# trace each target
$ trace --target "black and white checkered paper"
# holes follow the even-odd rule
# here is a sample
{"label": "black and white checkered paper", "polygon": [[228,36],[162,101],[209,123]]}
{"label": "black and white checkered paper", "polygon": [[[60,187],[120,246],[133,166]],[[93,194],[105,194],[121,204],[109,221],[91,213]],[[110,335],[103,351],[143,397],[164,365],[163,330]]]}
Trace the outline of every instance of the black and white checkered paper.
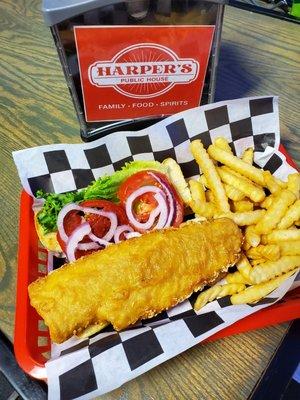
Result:
{"label": "black and white checkered paper", "polygon": [[[188,110],[172,116],[148,128],[138,132],[117,132],[91,143],[49,145],[14,152],[13,156],[24,189],[33,196],[39,188],[49,192],[61,193],[85,187],[92,181],[105,174],[110,174],[132,160],[156,160],[161,161],[167,157],[173,157],[179,163],[187,179],[199,175],[199,170],[189,150],[190,141],[199,137],[207,148],[217,136],[225,136],[229,141],[232,149],[239,157],[247,147],[255,147],[255,163],[262,168],[270,170],[275,176],[284,179],[295,170],[286,162],[285,157],[279,150],[280,141],[278,107],[278,98],[270,96],[231,100],[203,106]],[[300,285],[300,274],[288,279],[277,289],[268,296],[254,305],[232,306],[229,296],[208,304],[197,313],[192,308],[197,294],[177,306],[122,332],[115,332],[110,326],[98,334],[86,339],[79,340],[74,337],[60,345],[52,345],[51,360],[46,364],[49,389],[49,400],[66,399],[89,399],[108,392],[204,340],[218,331],[251,314],[280,300],[287,291]],[[60,260],[51,254],[50,269],[60,264]]]}

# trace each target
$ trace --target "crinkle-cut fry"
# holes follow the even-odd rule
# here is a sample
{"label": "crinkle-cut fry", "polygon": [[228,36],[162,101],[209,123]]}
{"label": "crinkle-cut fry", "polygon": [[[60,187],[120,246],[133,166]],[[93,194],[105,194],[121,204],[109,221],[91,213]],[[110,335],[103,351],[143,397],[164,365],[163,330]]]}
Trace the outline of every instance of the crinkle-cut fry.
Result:
{"label": "crinkle-cut fry", "polygon": [[252,202],[248,200],[243,200],[239,201],[233,202],[233,211],[236,212],[241,212],[252,211],[254,206]]}
{"label": "crinkle-cut fry", "polygon": [[236,265],[237,268],[239,273],[243,276],[243,278],[247,280],[248,283],[250,280],[250,273],[252,269],[252,267],[248,259],[245,254],[242,253],[242,254],[239,260]]}
{"label": "crinkle-cut fry", "polygon": [[256,302],[269,294],[278,287],[288,278],[294,274],[298,270],[296,269],[293,270],[278,277],[263,283],[257,284],[249,287],[237,294],[232,295],[230,299],[232,304],[236,305],[237,304],[241,304],[252,303]]}
{"label": "crinkle-cut fry", "polygon": [[277,228],[280,229],[284,229],[288,228],[300,219],[300,200],[297,200],[294,204],[290,205],[284,216],[278,224]]}
{"label": "crinkle-cut fry", "polygon": [[274,178],[279,186],[283,189],[286,189],[287,187],[287,182],[285,182],[275,177]]}
{"label": "crinkle-cut fry", "polygon": [[299,220],[295,222],[296,227],[299,227],[300,225],[300,220]]}
{"label": "crinkle-cut fry", "polygon": [[250,148],[247,148],[244,152],[241,159],[248,164],[252,165],[253,164],[254,156],[254,150],[251,146]]}
{"label": "crinkle-cut fry", "polygon": [[230,146],[226,138],[222,137],[218,137],[214,140],[213,144],[227,152],[231,154],[233,154]]}
{"label": "crinkle-cut fry", "polygon": [[250,278],[253,283],[256,284],[266,281],[284,273],[288,272],[288,271],[300,266],[300,254],[295,256],[283,256],[276,261],[268,261],[264,263],[254,266],[250,274]]}
{"label": "crinkle-cut fry", "polygon": [[267,240],[267,236],[269,235],[261,235],[260,238],[260,244],[267,245],[265,244],[270,244]]}
{"label": "crinkle-cut fry", "polygon": [[300,195],[300,173],[293,173],[295,174],[290,174],[288,177],[287,187],[290,191],[294,193],[297,199],[299,199]]}
{"label": "crinkle-cut fry", "polygon": [[296,222],[288,228],[286,229],[289,230],[297,230],[298,229],[296,225]]}
{"label": "crinkle-cut fry", "polygon": [[197,311],[206,305],[207,303],[212,301],[218,298],[220,298],[237,293],[245,289],[245,285],[243,284],[237,283],[233,283],[231,284],[219,285],[215,285],[201,293],[199,295],[194,305],[194,309]]}
{"label": "crinkle-cut fry", "polygon": [[[271,205],[267,210],[264,216],[260,220],[257,224],[255,229],[258,234],[267,234],[271,232],[275,228],[287,211],[289,206],[293,204],[295,200],[295,195],[288,190],[282,190],[274,199]],[[285,228],[285,226],[277,226],[281,229]],[[293,219],[290,225],[295,221]]]}
{"label": "crinkle-cut fry", "polygon": [[231,171],[228,167],[224,166],[217,169],[221,179],[223,183],[229,184],[242,192],[254,202],[259,202],[263,201],[265,197],[265,193],[263,189],[254,184],[251,180],[243,176],[235,171]]}
{"label": "crinkle-cut fry", "polygon": [[252,259],[254,259],[263,258],[267,260],[274,261],[278,260],[280,257],[280,249],[279,245],[275,244],[270,244],[268,245],[261,245],[252,248],[247,251],[247,256]]}
{"label": "crinkle-cut fry", "polygon": [[214,203],[196,203],[196,202],[192,200],[190,204],[191,207],[194,213],[199,217],[212,218],[218,211]]}
{"label": "crinkle-cut fry", "polygon": [[268,170],[262,172],[265,180],[265,185],[273,195],[273,193],[277,193],[281,190],[281,186],[277,183],[277,181],[273,176],[270,171],[266,171]]}
{"label": "crinkle-cut fry", "polygon": [[215,203],[215,199],[213,194],[211,190],[209,189],[205,191],[206,201],[208,202]]}
{"label": "crinkle-cut fry", "polygon": [[280,249],[281,255],[300,255],[300,240],[296,241],[286,241],[278,242],[278,245]]}
{"label": "crinkle-cut fry", "polygon": [[173,185],[174,185],[183,201],[185,204],[189,204],[191,200],[191,194],[187,183],[185,179],[179,164],[173,159],[171,158],[167,158],[163,160],[162,164],[167,168],[167,172],[170,179]]}
{"label": "crinkle-cut fry", "polygon": [[236,271],[232,273],[228,273],[225,278],[225,282],[227,283],[246,284],[251,284],[250,280],[244,276],[238,271]]}
{"label": "crinkle-cut fry", "polygon": [[267,261],[263,258],[258,258],[260,259],[251,259],[251,264],[253,268],[254,266],[262,264],[266,262]]}
{"label": "crinkle-cut fry", "polygon": [[246,227],[245,232],[245,241],[250,244],[250,246],[255,248],[256,247],[259,245],[261,240],[260,235],[258,235],[255,231],[255,227],[254,225],[250,225]]}
{"label": "crinkle-cut fry", "polygon": [[201,202],[205,203],[206,201],[205,193],[204,188],[201,182],[194,180],[190,180],[189,183],[191,196],[193,201],[197,203],[197,202]]}
{"label": "crinkle-cut fry", "polygon": [[262,241],[263,239],[265,243],[275,243],[285,241],[299,241],[300,239],[300,230],[296,229],[287,229],[283,230],[275,230],[268,234],[263,236]]}
{"label": "crinkle-cut fry", "polygon": [[274,198],[274,196],[270,195],[266,197],[263,201],[263,202],[260,203],[260,207],[267,209],[270,207]]}
{"label": "crinkle-cut fry", "polygon": [[255,210],[253,211],[237,213],[230,213],[220,214],[215,215],[216,218],[225,217],[232,219],[237,225],[242,226],[252,225],[257,224],[259,220],[263,217],[266,212],[265,210]]}
{"label": "crinkle-cut fry", "polygon": [[220,162],[229,167],[240,174],[248,178],[252,181],[262,186],[264,186],[265,183],[262,170],[257,168],[252,165],[250,165],[237,157],[211,144],[208,149],[208,154],[215,160]]}
{"label": "crinkle-cut fry", "polygon": [[201,141],[199,140],[194,140],[191,144],[191,150],[193,155],[201,170],[205,176],[208,184],[214,195],[217,208],[224,212],[229,212],[230,208],[226,194],[215,166],[210,158]]}
{"label": "crinkle-cut fry", "polygon": [[245,240],[242,245],[242,248],[245,252],[249,250],[251,247],[250,243],[249,243]]}
{"label": "crinkle-cut fry", "polygon": [[225,192],[227,196],[230,200],[236,201],[240,201],[244,199],[245,198],[245,194],[243,192],[236,188],[231,185],[225,184],[224,183]]}
{"label": "crinkle-cut fry", "polygon": [[[243,200],[245,198],[245,194],[238,189],[233,187],[234,186],[230,185],[224,183],[223,185],[225,190],[226,195],[230,200],[237,201]],[[199,180],[205,187],[210,189],[206,179],[204,175],[200,175],[202,176],[199,179]]]}
{"label": "crinkle-cut fry", "polygon": [[199,177],[198,181],[199,179],[199,183],[200,181],[203,185],[205,187],[208,189],[210,189],[208,184],[207,181],[207,180],[204,174],[203,174]]}

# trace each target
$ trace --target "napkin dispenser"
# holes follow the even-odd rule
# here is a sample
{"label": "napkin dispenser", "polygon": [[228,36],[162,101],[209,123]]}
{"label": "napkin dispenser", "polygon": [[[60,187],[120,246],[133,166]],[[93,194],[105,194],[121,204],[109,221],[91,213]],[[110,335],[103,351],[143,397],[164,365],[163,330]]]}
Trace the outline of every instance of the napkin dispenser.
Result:
{"label": "napkin dispenser", "polygon": [[43,0],[44,20],[51,30],[65,76],[79,121],[81,136],[84,141],[90,141],[115,131],[124,130],[140,130],[167,116],[203,104],[213,102],[214,97],[224,6],[223,0],[69,0]]}

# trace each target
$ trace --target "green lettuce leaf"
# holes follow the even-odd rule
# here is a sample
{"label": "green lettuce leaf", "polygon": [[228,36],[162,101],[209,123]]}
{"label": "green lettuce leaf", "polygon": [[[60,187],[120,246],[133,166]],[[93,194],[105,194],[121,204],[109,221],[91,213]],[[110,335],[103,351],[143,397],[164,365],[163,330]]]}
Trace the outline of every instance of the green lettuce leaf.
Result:
{"label": "green lettuce leaf", "polygon": [[84,195],[84,199],[89,199],[100,198],[109,200],[115,202],[119,202],[117,195],[117,191],[121,183],[135,173],[140,171],[149,169],[156,170],[161,172],[165,172],[165,167],[160,163],[156,161],[132,161],[124,165],[121,170],[117,171],[111,176],[105,176],[91,183],[86,189]]}
{"label": "green lettuce leaf", "polygon": [[45,199],[45,202],[37,217],[40,224],[43,228],[45,234],[57,230],[57,216],[60,211],[67,203],[78,202],[89,199],[106,199],[118,203],[117,191],[122,182],[135,173],[140,171],[149,169],[159,171],[163,173],[167,172],[165,167],[160,163],[156,161],[132,161],[124,165],[121,170],[117,171],[110,176],[106,175],[94,181],[86,188],[76,192],[71,192],[60,194],[46,193],[40,190],[36,193],[36,197]]}

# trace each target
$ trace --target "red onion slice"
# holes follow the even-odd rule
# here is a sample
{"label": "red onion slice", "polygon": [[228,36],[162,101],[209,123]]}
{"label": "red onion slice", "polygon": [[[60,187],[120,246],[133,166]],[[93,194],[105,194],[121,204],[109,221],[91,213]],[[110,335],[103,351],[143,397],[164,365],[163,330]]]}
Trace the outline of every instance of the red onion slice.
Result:
{"label": "red onion slice", "polygon": [[101,239],[108,241],[112,239],[118,223],[117,216],[112,212],[108,212],[99,210],[89,207],[82,207],[74,203],[70,203],[62,208],[58,215],[57,221],[57,225],[60,236],[63,241],[67,242],[69,238],[65,231],[63,224],[64,219],[69,212],[74,210],[83,212],[87,214],[94,214],[99,215],[105,217],[109,219],[111,224],[109,229],[107,233]]}
{"label": "red onion slice", "polygon": [[154,196],[158,203],[158,205],[157,209],[159,209],[159,213],[160,212],[158,220],[154,228],[155,229],[161,229],[165,227],[168,219],[168,209],[166,201],[164,197],[159,193]]}
{"label": "red onion slice", "polygon": [[98,239],[102,239],[106,241],[110,241],[113,237],[118,224],[118,220],[116,214],[112,212],[108,212],[99,210],[89,207],[81,207],[82,211],[85,213],[90,214],[94,214],[99,215],[105,217],[109,219],[111,224],[109,229],[107,233],[101,238],[99,238],[96,236]]}
{"label": "red onion slice", "polygon": [[152,210],[150,214],[147,222],[143,223],[139,222],[134,216],[132,210],[134,202],[137,198],[146,193],[153,193],[163,195],[163,191],[157,187],[148,185],[149,186],[143,186],[136,190],[127,198],[126,203],[126,213],[128,217],[129,221],[136,229],[145,230],[150,229],[153,225],[157,216],[158,216],[160,212],[160,208],[159,206]]}
{"label": "red onion slice", "polygon": [[90,233],[89,236],[89,238],[95,242],[100,244],[101,245],[106,247],[107,246],[111,244],[111,243],[106,240],[103,239],[98,237],[92,233]]}
{"label": "red onion slice", "polygon": [[69,238],[65,231],[63,224],[64,219],[69,212],[74,210],[81,211],[81,207],[74,203],[70,203],[62,208],[58,215],[57,220],[57,225],[59,234],[61,239],[65,242],[67,242]]}
{"label": "red onion slice", "polygon": [[66,255],[68,259],[69,262],[75,261],[75,251],[77,247],[79,242],[85,237],[83,236],[89,235],[91,231],[91,227],[87,221],[76,228],[72,233],[69,238],[67,242],[66,249]]}
{"label": "red onion slice", "polygon": [[166,184],[157,176],[154,173],[150,172],[149,171],[149,175],[150,175],[162,186],[163,190],[165,193],[166,194],[169,207],[168,217],[166,222],[165,227],[169,227],[171,225],[174,215],[175,210],[174,203],[174,198],[171,192]]}
{"label": "red onion slice", "polygon": [[120,237],[122,233],[126,232],[131,233],[133,233],[133,230],[131,226],[127,225],[121,225],[115,230],[114,237],[114,241],[115,243],[119,243],[121,241]]}
{"label": "red onion slice", "polygon": [[78,250],[88,251],[89,250],[95,250],[100,249],[99,243],[98,245],[96,242],[89,242],[87,243],[79,243],[77,247]]}

